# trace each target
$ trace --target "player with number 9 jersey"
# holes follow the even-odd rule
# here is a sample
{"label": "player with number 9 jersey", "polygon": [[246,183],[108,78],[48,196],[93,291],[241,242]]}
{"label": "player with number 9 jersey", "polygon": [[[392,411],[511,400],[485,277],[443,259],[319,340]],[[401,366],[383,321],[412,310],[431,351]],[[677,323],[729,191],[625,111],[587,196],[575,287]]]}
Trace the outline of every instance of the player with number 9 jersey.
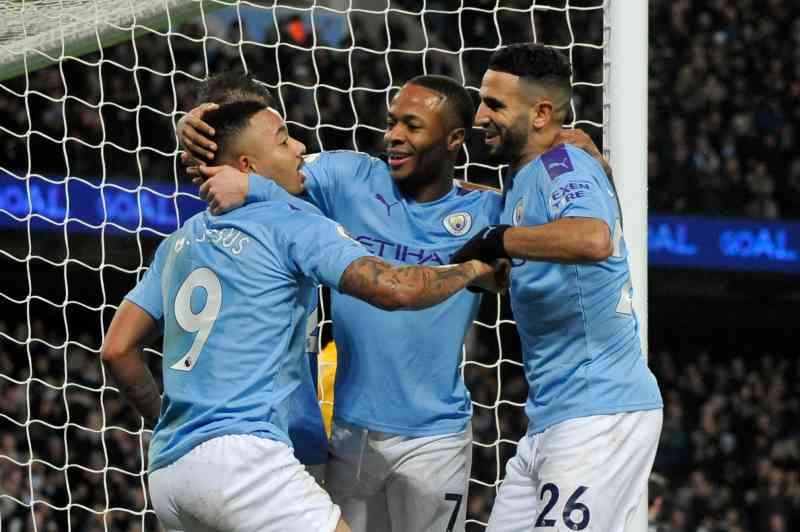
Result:
{"label": "player with number 9 jersey", "polygon": [[[351,294],[387,310],[434,306],[472,283],[492,282],[494,269],[477,261],[462,267],[394,267],[369,252],[336,223],[324,217],[316,207],[293,196],[302,190],[302,176],[299,172],[305,147],[290,137],[283,119],[266,101],[233,103],[214,114],[224,143],[223,158],[242,169],[267,171],[272,176],[265,201],[217,217],[208,210],[194,216],[160,244],[150,269],[118,308],[105,339],[102,356],[122,391],[149,423],[157,419],[149,451],[149,487],[155,510],[166,530],[285,531],[349,531],[339,509],[292,454],[289,432],[292,420],[298,417],[294,392],[307,385],[306,343],[308,310],[316,304],[316,286],[320,284]],[[160,399],[153,377],[141,361],[140,352],[160,322],[163,329],[164,397]]]}
{"label": "player with number 9 jersey", "polygon": [[306,319],[310,307],[316,304],[315,286],[320,283],[336,287],[346,267],[357,258],[369,255],[368,251],[348,237],[338,225],[313,212],[311,205],[290,196],[270,181],[272,201],[247,206],[218,218],[206,212],[196,215],[160,245],[152,266],[138,286],[125,297],[149,312],[155,318],[164,320],[164,394],[160,418],[149,449],[151,471],[164,467],[204,441],[223,434],[257,434],[288,443],[288,398],[304,378],[301,363],[306,351]]}
{"label": "player with number 9 jersey", "polygon": [[[271,452],[288,459],[290,419],[303,412],[293,412],[291,398],[306,380],[306,321],[310,306],[316,305],[316,284],[338,286],[342,274],[353,261],[370,253],[348,237],[338,225],[314,212],[313,207],[289,195],[272,183],[272,201],[244,207],[219,218],[206,212],[194,216],[159,246],[152,267],[126,298],[148,312],[156,320],[163,320],[164,344],[164,391],[160,416],[149,447],[151,490],[158,490],[158,473],[185,456],[202,463],[205,443],[228,435],[228,451],[253,455],[254,465],[265,466],[270,462],[263,459]],[[309,519],[304,526],[333,529],[339,517],[338,509],[314,521],[318,508],[335,508],[297,462],[290,459],[292,474],[303,478]],[[250,473],[243,473],[241,478],[220,478],[221,503],[248,505],[245,495],[236,496],[236,487],[247,482]],[[229,530],[239,530],[241,513],[224,511],[213,504],[208,509],[223,515],[235,514]],[[275,469],[273,482],[287,481],[285,469]],[[286,446],[267,448],[273,440]],[[205,499],[197,498],[191,508],[195,508]],[[287,498],[284,505],[300,504]],[[206,474],[214,476],[211,463]]]}

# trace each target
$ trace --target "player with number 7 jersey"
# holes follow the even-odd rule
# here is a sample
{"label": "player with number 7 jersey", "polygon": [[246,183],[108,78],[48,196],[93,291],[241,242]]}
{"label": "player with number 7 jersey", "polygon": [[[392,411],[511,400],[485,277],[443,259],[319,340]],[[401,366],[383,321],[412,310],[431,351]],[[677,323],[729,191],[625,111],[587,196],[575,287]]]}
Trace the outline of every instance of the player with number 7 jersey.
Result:
{"label": "player with number 7 jersey", "polygon": [[[476,261],[462,267],[393,266],[374,256],[336,223],[324,217],[316,207],[289,194],[300,192],[303,145],[289,137],[284,121],[263,101],[231,104],[217,111],[223,158],[233,165],[273,176],[265,201],[216,216],[207,211],[195,215],[160,244],[150,268],[118,309],[104,342],[102,358],[118,382],[122,393],[150,423],[157,421],[149,451],[149,487],[154,509],[168,531],[223,530],[233,532],[268,531],[349,530],[337,507],[292,454],[288,430],[292,415],[289,398],[303,381],[307,316],[320,283],[388,310],[423,308],[439,303],[472,283],[484,283],[494,276],[493,268]],[[164,397],[160,398],[152,376],[140,357],[140,350],[158,330],[159,323],[163,332]]]}

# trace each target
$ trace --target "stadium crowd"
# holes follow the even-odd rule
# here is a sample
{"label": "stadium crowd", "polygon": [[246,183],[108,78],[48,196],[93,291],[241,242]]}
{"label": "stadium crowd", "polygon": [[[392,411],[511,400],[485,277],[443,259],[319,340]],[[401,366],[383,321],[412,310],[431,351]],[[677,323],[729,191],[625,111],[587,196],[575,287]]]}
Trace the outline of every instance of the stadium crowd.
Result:
{"label": "stadium crowd", "polygon": [[[651,1],[650,142],[649,167],[651,210],[773,218],[800,216],[800,158],[795,149],[799,111],[793,102],[800,96],[800,6],[788,0],[695,1]],[[800,448],[794,421],[800,413],[800,361],[776,356],[725,360],[670,351],[670,346],[657,346],[651,360],[665,399],[664,429],[655,469],[663,478],[663,503],[651,512],[653,530],[664,532],[780,532],[800,529]],[[29,504],[33,496],[37,531],[67,530],[125,532],[156,530],[153,512],[145,513],[143,452],[148,440],[136,434],[140,425],[114,391],[107,389],[97,353],[74,344],[54,350],[41,341],[19,344],[0,337],[0,529],[12,532],[34,531]],[[70,61],[3,84],[17,91],[29,90],[27,104],[7,90],[0,90],[0,123],[18,135],[0,135],[0,158],[5,169],[49,175],[102,176],[108,178],[173,179],[176,147],[173,125],[177,113],[193,106],[194,77],[204,77],[203,45],[174,33],[168,40],[153,35],[136,37],[136,75],[131,44],[120,44],[88,59],[104,59],[101,67]],[[266,45],[225,46],[214,40],[206,41],[209,72],[218,72],[243,63],[268,84],[286,83],[279,92],[294,131],[310,148],[378,150],[387,91],[349,90],[352,86],[383,89],[421,72],[424,59],[429,72],[457,75],[462,63],[467,84],[477,86],[488,51],[454,53],[383,53],[383,49],[418,49],[413,30],[398,15],[386,32],[368,31],[369,20],[356,20],[337,50],[308,51],[311,28],[284,24],[267,33]],[[519,407],[500,405],[499,427],[491,410],[477,405],[473,423],[476,446],[468,511],[470,519],[485,522],[494,497],[494,485],[514,447],[509,444],[525,432]],[[505,400],[522,403],[527,388],[518,367],[504,363],[499,372],[468,365],[464,375],[478,405],[494,405],[499,387]],[[492,15],[466,10],[461,14],[463,32],[431,31],[432,45],[445,50],[498,45]],[[577,93],[577,118],[599,121],[600,93]],[[539,17],[539,38],[547,42],[570,42],[567,27]],[[503,33],[524,40],[533,37],[523,16],[500,16]],[[576,51],[576,70],[595,80],[601,63]],[[476,340],[475,360],[492,363],[497,352],[496,345]],[[29,332],[22,322],[0,323],[0,331],[24,342]],[[59,344],[42,321],[33,321],[30,336]],[[100,339],[74,330],[72,340],[96,350]],[[585,42],[598,42],[603,38],[577,24],[571,30]],[[426,20],[432,29],[448,27],[451,15],[438,15]],[[180,35],[202,37],[201,24],[182,25]],[[229,42],[238,42],[240,29],[236,24],[222,31]],[[475,5],[493,7],[496,2],[480,1]],[[478,175],[474,178],[491,182],[492,176]]]}
{"label": "stadium crowd", "polygon": [[800,158],[796,149],[800,112],[794,103],[800,93],[800,73],[798,66],[800,35],[800,4],[787,0],[729,2],[724,0],[701,2],[678,0],[651,2],[650,93],[649,157],[650,209],[661,211],[743,216],[772,219],[800,216]]}

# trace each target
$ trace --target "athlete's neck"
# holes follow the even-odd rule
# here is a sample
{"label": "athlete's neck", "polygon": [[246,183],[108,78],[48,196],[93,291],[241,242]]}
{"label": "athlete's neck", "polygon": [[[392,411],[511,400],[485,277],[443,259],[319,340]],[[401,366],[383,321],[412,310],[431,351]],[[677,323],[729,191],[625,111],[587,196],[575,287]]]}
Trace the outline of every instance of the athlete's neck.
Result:
{"label": "athlete's neck", "polygon": [[453,189],[453,167],[448,165],[448,168],[443,168],[441,173],[437,177],[421,182],[417,182],[410,180],[396,183],[403,194],[417,203],[426,203],[435,201],[447,195]]}
{"label": "athlete's neck", "polygon": [[511,163],[511,168],[513,173],[517,172],[526,165],[544,153],[552,149],[554,143],[559,129],[552,128],[535,133],[530,133],[527,145],[517,160]]}

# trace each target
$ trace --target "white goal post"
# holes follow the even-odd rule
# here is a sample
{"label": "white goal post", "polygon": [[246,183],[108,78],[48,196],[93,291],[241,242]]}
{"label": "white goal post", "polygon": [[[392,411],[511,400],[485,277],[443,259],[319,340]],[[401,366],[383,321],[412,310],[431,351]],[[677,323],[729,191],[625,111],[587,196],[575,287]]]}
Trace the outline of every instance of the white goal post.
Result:
{"label": "white goal post", "polygon": [[[0,310],[0,532],[67,530],[118,532],[159,530],[145,490],[146,450],[151,433],[128,412],[98,359],[104,331],[123,294],[143,274],[158,242],[184,220],[197,197],[179,173],[174,123],[192,106],[196,83],[221,70],[242,66],[268,85],[277,96],[292,133],[314,150],[343,148],[373,151],[383,126],[383,109],[393,91],[412,75],[429,73],[453,75],[476,96],[485,62],[498,46],[531,39],[564,51],[573,63],[574,101],[569,125],[589,131],[610,160],[621,201],[634,289],[634,303],[645,347],[647,330],[647,94],[648,0],[0,0]],[[519,433],[524,397],[521,357],[507,306],[486,305],[466,341],[463,373],[473,396],[475,442],[467,530],[481,530]],[[461,154],[456,177],[499,187],[502,169],[483,162],[477,141]],[[329,327],[328,309],[323,306],[319,328]]]}
{"label": "white goal post", "polygon": [[11,78],[56,63],[66,57],[77,57],[141,35],[143,28],[158,29],[175,27],[183,21],[223,7],[219,2],[204,2],[200,0],[138,0],[134,1],[106,0],[0,0],[0,80]]}

